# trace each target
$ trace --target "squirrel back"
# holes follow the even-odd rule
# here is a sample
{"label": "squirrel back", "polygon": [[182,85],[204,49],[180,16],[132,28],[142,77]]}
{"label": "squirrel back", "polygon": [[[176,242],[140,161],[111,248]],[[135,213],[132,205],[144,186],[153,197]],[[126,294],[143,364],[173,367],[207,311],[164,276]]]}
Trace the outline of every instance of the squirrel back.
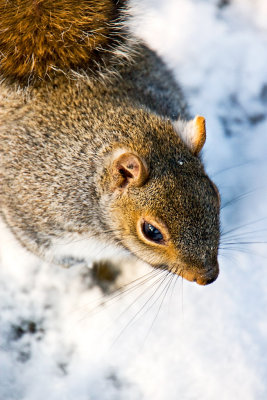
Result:
{"label": "squirrel back", "polygon": [[[97,32],[94,41],[101,37],[104,41],[95,48],[88,47],[86,53],[76,35],[78,56],[69,59],[68,46],[60,54],[60,49],[53,53],[47,41],[53,34],[48,23],[41,35],[45,47],[31,70],[20,48],[16,64],[7,72],[3,58],[0,67],[4,80],[0,85],[0,214],[19,242],[30,251],[45,259],[64,264],[64,260],[72,258],[73,254],[62,243],[84,241],[83,250],[75,254],[79,258],[109,257],[116,249],[136,257],[157,268],[161,268],[201,284],[212,283],[217,277],[219,272],[217,258],[220,234],[219,225],[220,200],[217,189],[205,172],[200,155],[206,136],[205,121],[203,117],[190,118],[182,91],[161,59],[145,45],[137,41],[134,45],[129,45],[133,55],[130,63],[114,57],[120,46],[132,40],[130,36],[117,35],[117,22],[125,8],[125,3],[106,0],[85,2],[47,1],[22,2],[26,14],[32,16],[34,3],[34,18],[47,16],[46,4],[51,7],[49,20],[55,22],[66,4],[73,5],[75,15],[79,15],[78,8],[89,24],[88,32]],[[80,18],[73,19],[66,13],[59,30],[55,28],[55,38],[61,37],[63,26],[74,33]],[[14,2],[6,2],[8,23],[17,26],[25,23],[22,12],[12,16]],[[101,64],[103,71],[109,70],[110,61],[115,72],[108,80],[93,79]],[[33,31],[25,31],[20,43],[31,42],[35,55],[42,47],[34,45]],[[82,69],[87,73],[74,80],[69,79],[70,68],[77,73]],[[10,80],[16,83],[27,82],[27,91],[18,91]],[[89,4],[93,21],[89,23],[88,10]],[[17,27],[14,39],[19,40]],[[83,59],[85,52],[88,60]]]}

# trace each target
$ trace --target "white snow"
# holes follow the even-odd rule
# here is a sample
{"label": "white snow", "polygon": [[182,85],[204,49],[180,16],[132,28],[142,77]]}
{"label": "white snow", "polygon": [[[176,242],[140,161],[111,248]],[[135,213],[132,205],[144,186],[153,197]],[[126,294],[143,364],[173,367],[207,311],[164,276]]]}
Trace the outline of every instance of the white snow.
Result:
{"label": "white snow", "polygon": [[266,247],[267,235],[266,179],[267,173],[267,0],[232,0],[229,6],[218,8],[219,0],[135,0],[133,29],[163,56],[183,86],[191,107],[191,113],[206,116],[208,137],[204,157],[207,169],[220,188],[224,207],[222,211],[222,229],[226,234],[222,236],[220,263],[221,272],[217,281],[210,286],[201,287],[181,279],[165,280],[149,268],[138,264],[124,265],[125,276],[120,282],[130,281],[147,274],[142,285],[134,282],[127,292],[116,297],[103,296],[99,288],[91,284],[86,268],[81,266],[69,269],[44,264],[15,245],[2,227],[0,234],[1,263],[0,268],[0,400],[210,400],[262,400],[267,398],[267,251]]}

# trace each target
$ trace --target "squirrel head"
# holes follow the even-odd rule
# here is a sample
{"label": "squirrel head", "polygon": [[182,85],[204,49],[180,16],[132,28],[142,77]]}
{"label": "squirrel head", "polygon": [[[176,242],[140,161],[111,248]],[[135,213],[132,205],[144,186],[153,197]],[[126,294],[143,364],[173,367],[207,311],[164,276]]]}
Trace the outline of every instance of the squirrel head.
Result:
{"label": "squirrel head", "polygon": [[155,141],[155,148],[148,152],[146,148],[138,150],[117,148],[107,158],[104,177],[104,184],[109,204],[108,220],[124,247],[139,258],[157,268],[164,268],[189,280],[204,285],[213,282],[217,278],[219,271],[217,259],[219,240],[219,218],[220,202],[219,193],[215,185],[206,174],[198,155],[205,142],[205,119],[199,116],[188,122],[178,121],[174,123],[175,131],[171,126],[173,132],[165,138],[166,142]]}

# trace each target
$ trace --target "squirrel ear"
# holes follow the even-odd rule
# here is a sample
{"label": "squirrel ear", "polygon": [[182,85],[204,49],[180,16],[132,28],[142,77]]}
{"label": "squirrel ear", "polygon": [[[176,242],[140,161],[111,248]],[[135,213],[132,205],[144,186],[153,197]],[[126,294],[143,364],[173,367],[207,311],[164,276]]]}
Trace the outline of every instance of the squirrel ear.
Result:
{"label": "squirrel ear", "polygon": [[145,161],[138,156],[132,153],[128,152],[124,152],[118,156],[113,160],[111,173],[112,181],[112,189],[120,188],[124,188],[130,185],[139,187],[143,185],[147,179],[148,175],[148,169]]}
{"label": "squirrel ear", "polygon": [[189,148],[194,155],[197,155],[201,150],[205,142],[206,138],[205,118],[201,116],[197,116],[192,120],[188,122],[178,121],[174,122],[174,127],[181,138],[184,142]]}

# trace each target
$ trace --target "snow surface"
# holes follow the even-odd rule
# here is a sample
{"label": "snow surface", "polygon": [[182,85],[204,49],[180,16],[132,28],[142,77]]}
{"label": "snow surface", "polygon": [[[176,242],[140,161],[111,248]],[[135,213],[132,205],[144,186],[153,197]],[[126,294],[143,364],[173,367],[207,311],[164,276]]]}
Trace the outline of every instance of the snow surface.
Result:
{"label": "snow surface", "polygon": [[169,280],[144,266],[131,264],[123,266],[126,276],[121,278],[121,284],[147,274],[144,278],[129,285],[129,290],[116,297],[104,296],[99,287],[92,284],[87,270],[83,267],[65,269],[44,264],[15,246],[3,228],[0,232],[1,259],[0,282],[0,400],[162,400],[267,399],[267,271],[266,267],[267,213],[266,203],[267,151],[267,0],[232,0],[229,5],[218,7],[219,0],[135,0],[133,11],[136,16],[133,22],[135,31],[164,57],[185,89],[192,113],[206,116],[208,137],[204,155],[207,169],[220,188],[223,200],[222,221],[223,234],[220,255],[220,276],[214,284],[204,288],[177,278]]}

